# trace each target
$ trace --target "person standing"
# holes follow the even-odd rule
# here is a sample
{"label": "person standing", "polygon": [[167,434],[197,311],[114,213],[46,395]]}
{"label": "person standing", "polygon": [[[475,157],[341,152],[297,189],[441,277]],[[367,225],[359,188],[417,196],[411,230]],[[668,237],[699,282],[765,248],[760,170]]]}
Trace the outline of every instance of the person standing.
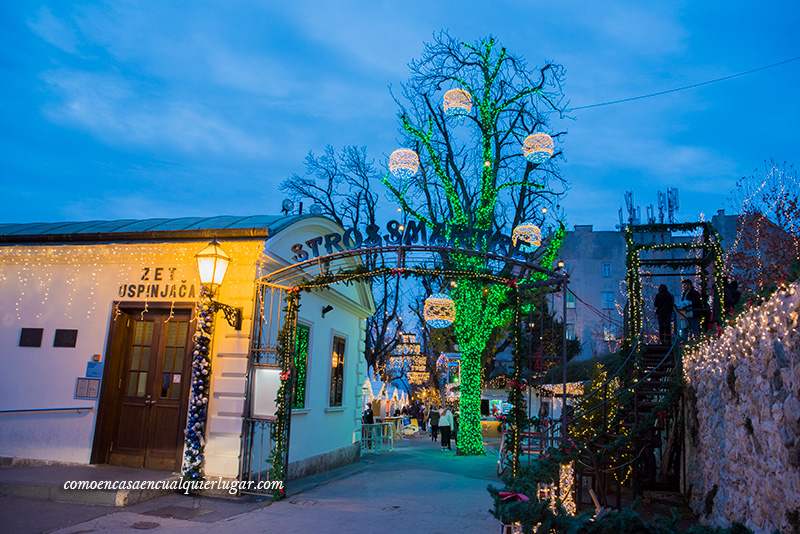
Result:
{"label": "person standing", "polygon": [[374,415],[371,403],[367,403],[367,407],[362,416],[362,423],[370,425],[374,424]]}
{"label": "person standing", "polygon": [[431,431],[431,440],[435,442],[438,441],[438,426],[440,417],[440,413],[438,410],[436,405],[434,403],[431,408],[428,415],[428,423],[430,427]]}
{"label": "person standing", "polygon": [[426,407],[423,402],[419,407],[418,413],[419,425],[421,431],[426,432],[427,411]]}
{"label": "person standing", "polygon": [[442,450],[452,450],[450,441],[452,428],[454,425],[454,420],[452,412],[448,408],[447,406],[443,406],[443,410],[438,422],[438,426],[442,436]]}
{"label": "person standing", "polygon": [[671,321],[673,312],[674,298],[665,284],[661,284],[654,299],[655,313],[658,321],[659,331],[659,339],[661,345],[670,345],[672,340],[671,337]]}
{"label": "person standing", "polygon": [[699,293],[694,288],[691,279],[683,279],[682,284],[681,309],[685,311],[687,319],[689,333],[696,335],[700,333],[700,316],[703,310],[702,301]]}

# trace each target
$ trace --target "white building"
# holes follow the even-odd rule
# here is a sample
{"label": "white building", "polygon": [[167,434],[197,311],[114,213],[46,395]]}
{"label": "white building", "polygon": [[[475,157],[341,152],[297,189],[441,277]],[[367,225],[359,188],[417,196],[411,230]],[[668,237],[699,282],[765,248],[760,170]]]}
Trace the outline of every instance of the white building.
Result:
{"label": "white building", "polygon": [[[79,464],[111,464],[178,471],[183,457],[197,296],[200,288],[195,256],[214,236],[232,260],[216,300],[243,310],[242,330],[235,330],[219,311],[211,347],[211,380],[205,440],[204,469],[208,477],[238,478],[249,451],[243,444],[247,417],[254,412],[255,369],[251,361],[253,318],[258,315],[257,278],[292,262],[291,245],[312,236],[342,230],[322,216],[252,216],[0,225],[0,398],[0,462],[49,462]],[[375,310],[368,287],[361,283],[303,295],[297,323],[308,339],[303,406],[293,410],[289,448],[289,479],[357,460],[359,452],[360,419],[365,368],[363,357],[365,320]]]}

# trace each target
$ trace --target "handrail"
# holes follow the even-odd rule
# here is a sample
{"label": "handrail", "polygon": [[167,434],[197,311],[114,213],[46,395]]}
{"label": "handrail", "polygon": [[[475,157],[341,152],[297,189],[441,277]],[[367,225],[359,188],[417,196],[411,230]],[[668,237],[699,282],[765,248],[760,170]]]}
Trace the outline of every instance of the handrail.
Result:
{"label": "handrail", "polygon": [[595,390],[588,395],[582,398],[581,401],[572,409],[577,409],[582,404],[587,401],[595,394],[614,380],[617,376],[626,366],[628,362],[638,349],[640,345],[644,332],[641,331],[630,353],[624,362],[619,367],[617,371],[601,385]]}
{"label": "handrail", "polygon": [[22,409],[0,410],[0,413],[15,413],[38,412],[48,412],[71,411],[94,411],[94,406],[85,406],[83,407],[55,408],[42,408],[26,409]]}
{"label": "handrail", "polygon": [[581,413],[571,419],[570,423],[574,423],[578,419],[583,417],[589,413],[611,401],[624,394],[632,390],[640,384],[661,366],[675,349],[678,345],[678,339],[676,338],[669,350],[658,364],[653,367],[650,371],[643,376],[637,381],[633,383],[621,390],[615,395],[588,410]]}

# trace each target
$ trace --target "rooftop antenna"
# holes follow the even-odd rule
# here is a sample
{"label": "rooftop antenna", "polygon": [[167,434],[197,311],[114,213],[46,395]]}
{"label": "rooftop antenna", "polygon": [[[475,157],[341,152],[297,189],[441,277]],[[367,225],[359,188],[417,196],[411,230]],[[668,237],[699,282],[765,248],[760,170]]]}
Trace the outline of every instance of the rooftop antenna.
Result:
{"label": "rooftop antenna", "polygon": [[669,221],[670,224],[674,224],[676,221],[675,216],[675,212],[679,211],[679,194],[677,188],[667,188],[667,201]]}
{"label": "rooftop antenna", "polygon": [[665,193],[659,190],[657,193],[657,197],[659,214],[659,221],[662,225],[664,222],[664,216],[666,204],[666,197]]}
{"label": "rooftop antenna", "polygon": [[634,205],[634,196],[633,191],[625,191],[624,196],[625,202],[628,213],[629,224],[634,225],[640,224],[641,220],[641,209],[635,206]]}
{"label": "rooftop antenna", "polygon": [[284,215],[288,215],[289,212],[293,210],[294,206],[294,202],[290,199],[289,200],[288,198],[283,200],[282,204],[282,208],[281,210]]}
{"label": "rooftop antenna", "polygon": [[655,212],[654,206],[655,205],[651,204],[647,206],[646,207],[646,208],[648,224],[655,224],[656,220],[654,211]]}

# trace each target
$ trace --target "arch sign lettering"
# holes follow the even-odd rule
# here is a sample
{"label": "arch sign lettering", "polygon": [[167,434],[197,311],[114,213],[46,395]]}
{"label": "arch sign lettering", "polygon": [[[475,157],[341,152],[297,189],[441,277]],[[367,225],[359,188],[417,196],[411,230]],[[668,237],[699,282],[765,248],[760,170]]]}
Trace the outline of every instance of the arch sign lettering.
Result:
{"label": "arch sign lettering", "polygon": [[350,228],[341,233],[334,232],[314,237],[302,243],[293,244],[291,248],[293,261],[300,262],[326,255],[360,249],[387,246],[397,246],[426,245],[430,247],[443,247],[462,250],[467,249],[479,252],[518,258],[524,260],[528,251],[525,243],[521,241],[515,245],[511,237],[501,233],[479,230],[465,226],[440,223],[434,225],[429,229],[425,223],[411,219],[404,224],[392,219],[382,229],[379,225],[372,224],[365,226],[363,232],[356,228]]}

